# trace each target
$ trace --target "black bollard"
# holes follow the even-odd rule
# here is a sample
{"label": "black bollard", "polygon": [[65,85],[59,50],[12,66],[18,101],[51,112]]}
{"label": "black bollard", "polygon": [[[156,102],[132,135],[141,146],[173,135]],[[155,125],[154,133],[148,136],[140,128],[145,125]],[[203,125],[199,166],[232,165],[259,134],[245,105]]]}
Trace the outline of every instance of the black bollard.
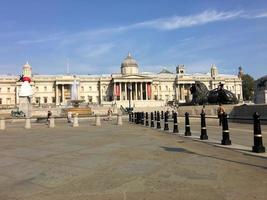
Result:
{"label": "black bollard", "polygon": [[134,112],[134,121],[136,125],[137,123],[137,114],[138,113]]}
{"label": "black bollard", "polygon": [[164,130],[167,131],[169,130],[168,123],[168,114],[169,113],[165,112],[164,121]]}
{"label": "black bollard", "polygon": [[161,119],[164,119],[164,111],[161,111]]}
{"label": "black bollard", "polygon": [[154,120],[156,123],[157,119],[157,113],[158,112],[154,111]]}
{"label": "black bollard", "polygon": [[133,121],[132,120],[132,116],[130,112],[129,114],[129,122]]}
{"label": "black bollard", "polygon": [[161,112],[157,111],[157,129],[161,129],[160,118],[160,113]]}
{"label": "black bollard", "polygon": [[144,125],[149,126],[148,116],[148,112],[146,112],[146,124]]}
{"label": "black bollard", "polygon": [[191,136],[190,125],[189,118],[189,114],[187,111],[185,114],[185,134],[183,135],[187,136]]}
{"label": "black bollard", "polygon": [[203,109],[200,115],[201,115],[201,132],[200,139],[203,140],[207,140],[208,138],[206,126],[205,113]]}
{"label": "black bollard", "polygon": [[259,113],[255,112],[253,116],[254,122],[254,146],[252,147],[252,151],[256,153],[264,153],[265,151],[265,147],[263,146],[261,130],[260,120],[260,116]]}
{"label": "black bollard", "polygon": [[140,112],[137,112],[137,119],[136,122],[137,120],[136,124],[140,124]]}
{"label": "black bollard", "polygon": [[177,113],[175,112],[174,111],[173,118],[174,122],[173,129],[173,133],[178,133],[179,132],[178,127]]}
{"label": "black bollard", "polygon": [[141,112],[141,125],[142,125],[146,124],[144,122],[144,112]]}
{"label": "black bollard", "polygon": [[224,145],[231,145],[230,135],[228,125],[227,113],[226,115],[225,111],[222,115],[222,137],[223,137],[221,141],[221,144]]}
{"label": "black bollard", "polygon": [[134,123],[134,113],[132,111],[131,115],[132,113],[132,123]]}
{"label": "black bollard", "polygon": [[151,114],[150,121],[151,119],[150,127],[154,127],[154,123],[153,112],[151,112]]}

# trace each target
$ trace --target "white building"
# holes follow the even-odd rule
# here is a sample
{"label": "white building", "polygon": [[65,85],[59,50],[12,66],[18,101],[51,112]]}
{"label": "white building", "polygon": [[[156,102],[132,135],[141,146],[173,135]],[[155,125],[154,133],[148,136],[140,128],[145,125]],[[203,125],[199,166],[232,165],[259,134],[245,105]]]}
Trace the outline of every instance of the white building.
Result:
{"label": "white building", "polygon": [[[219,74],[217,67],[213,65],[210,72],[205,74],[187,74],[184,65],[179,65],[176,69],[176,73],[172,73],[165,69],[158,73],[143,73],[139,71],[139,66],[130,54],[124,59],[121,65],[121,73],[118,74],[104,75],[33,75],[31,84],[34,91],[34,95],[32,99],[32,104],[43,105],[65,105],[71,99],[71,87],[74,80],[78,81],[79,85],[78,92],[79,99],[89,104],[110,104],[127,107],[131,102],[131,106],[158,106],[166,104],[166,102],[176,100],[181,103],[187,102],[191,101],[190,87],[197,81],[203,82],[209,90],[216,88],[220,82],[224,84],[225,89],[229,90],[235,94],[240,101],[242,101],[242,85],[241,80],[238,76],[234,75]],[[0,78],[0,103],[2,107],[11,107],[19,104],[18,94],[21,84],[16,76],[1,75]],[[31,73],[32,69],[28,63],[23,66],[23,72]]]}

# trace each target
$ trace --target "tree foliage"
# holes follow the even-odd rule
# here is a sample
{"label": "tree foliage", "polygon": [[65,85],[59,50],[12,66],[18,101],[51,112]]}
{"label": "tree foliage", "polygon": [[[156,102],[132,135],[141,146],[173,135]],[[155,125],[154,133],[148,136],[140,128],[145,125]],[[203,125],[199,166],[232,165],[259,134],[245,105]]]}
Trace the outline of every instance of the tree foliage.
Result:
{"label": "tree foliage", "polygon": [[249,101],[253,99],[254,94],[254,90],[255,84],[253,77],[248,74],[244,74],[243,76],[242,74],[242,84],[243,98],[245,101]]}

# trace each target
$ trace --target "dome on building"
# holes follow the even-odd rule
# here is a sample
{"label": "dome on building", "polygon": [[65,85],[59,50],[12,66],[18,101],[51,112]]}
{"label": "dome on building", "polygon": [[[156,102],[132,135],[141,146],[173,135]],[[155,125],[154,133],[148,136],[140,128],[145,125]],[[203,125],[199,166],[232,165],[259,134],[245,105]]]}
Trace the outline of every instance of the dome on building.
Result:
{"label": "dome on building", "polygon": [[215,64],[214,63],[211,67],[211,71],[210,69],[211,72],[210,73],[212,78],[216,78],[214,77],[218,76],[218,70]]}
{"label": "dome on building", "polygon": [[138,74],[138,65],[135,59],[133,59],[130,53],[129,53],[127,57],[124,60],[121,65],[121,74],[125,75]]}

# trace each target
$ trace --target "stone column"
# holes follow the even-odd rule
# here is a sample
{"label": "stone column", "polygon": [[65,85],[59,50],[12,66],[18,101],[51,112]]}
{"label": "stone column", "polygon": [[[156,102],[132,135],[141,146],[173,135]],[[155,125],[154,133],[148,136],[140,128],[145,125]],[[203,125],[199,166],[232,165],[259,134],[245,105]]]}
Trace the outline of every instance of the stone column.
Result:
{"label": "stone column", "polygon": [[116,99],[116,83],[114,81],[113,88],[113,95],[115,101]]}
{"label": "stone column", "polygon": [[64,85],[62,83],[62,103],[66,102],[65,101],[64,89]]}
{"label": "stone column", "polygon": [[126,100],[128,100],[128,94],[127,83],[125,81],[124,85],[124,89],[125,93],[124,91],[125,99]]}
{"label": "stone column", "polygon": [[145,86],[146,98],[147,101],[148,99],[148,94],[147,85],[148,85],[146,81]]}
{"label": "stone column", "polygon": [[56,95],[55,97],[56,101],[56,105],[60,104],[59,103],[58,98],[58,85],[56,85],[55,84],[56,90],[55,96]]}
{"label": "stone column", "polygon": [[139,96],[141,96],[141,100],[143,100],[143,86],[142,88],[143,84],[141,81],[140,86],[140,91],[141,95]]}
{"label": "stone column", "polygon": [[130,83],[131,85],[132,90],[130,92],[130,97],[129,95],[130,100],[133,100],[133,83]]}
{"label": "stone column", "polygon": [[185,100],[184,89],[184,84],[182,84],[181,87],[181,99],[184,100]]}
{"label": "stone column", "polygon": [[135,82],[135,100],[138,100],[138,96],[137,93],[138,95],[137,90],[137,82]]}
{"label": "stone column", "polygon": [[157,85],[157,98],[159,101],[159,85]]}
{"label": "stone column", "polygon": [[121,81],[119,84],[119,90],[120,98],[120,102],[122,99],[122,94],[121,90],[122,92]]}
{"label": "stone column", "polygon": [[175,92],[176,92],[175,96],[176,94],[176,99],[174,99],[179,101],[179,85],[180,84],[176,85]]}

